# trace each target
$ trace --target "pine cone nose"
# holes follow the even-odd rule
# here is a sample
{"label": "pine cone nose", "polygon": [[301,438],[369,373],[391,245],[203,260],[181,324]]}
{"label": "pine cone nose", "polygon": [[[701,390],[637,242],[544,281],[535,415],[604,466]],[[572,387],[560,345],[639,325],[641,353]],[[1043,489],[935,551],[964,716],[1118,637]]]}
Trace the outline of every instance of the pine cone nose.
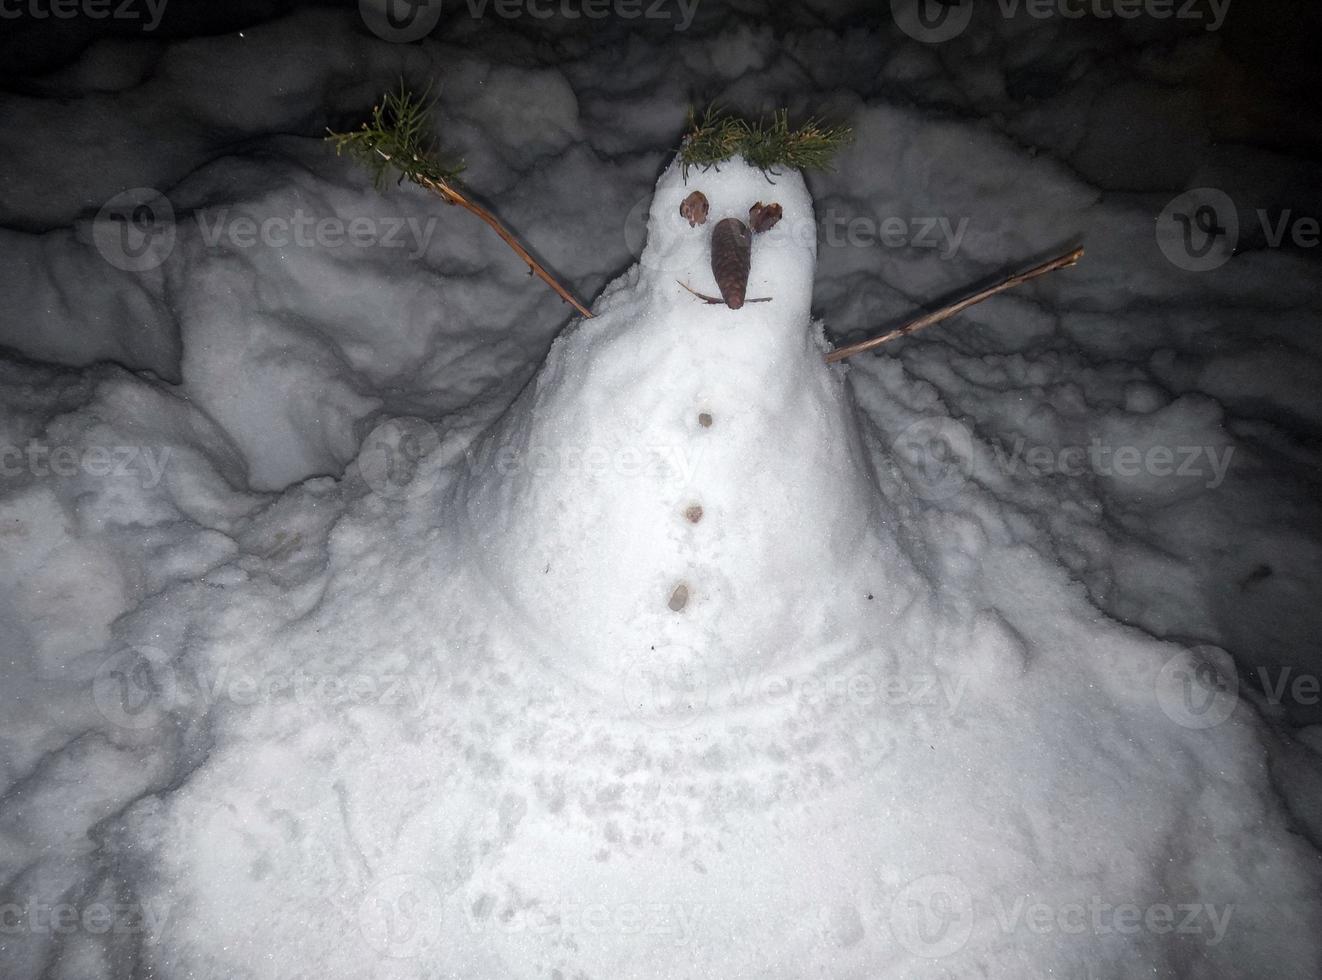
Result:
{"label": "pine cone nose", "polygon": [[716,224],[712,231],[711,248],[711,264],[714,277],[722,298],[730,309],[738,310],[744,305],[751,264],[751,252],[752,234],[747,225],[735,218],[726,218]]}

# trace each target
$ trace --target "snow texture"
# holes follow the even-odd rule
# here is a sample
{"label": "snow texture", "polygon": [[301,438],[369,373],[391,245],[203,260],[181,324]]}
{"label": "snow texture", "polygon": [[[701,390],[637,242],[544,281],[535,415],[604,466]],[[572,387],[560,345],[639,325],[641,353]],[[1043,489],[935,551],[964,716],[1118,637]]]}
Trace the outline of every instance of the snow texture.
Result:
{"label": "snow texture", "polygon": [[[1275,213],[1295,202],[1302,164],[1266,151],[1205,147],[1194,95],[1218,49],[1203,36],[1115,41],[1074,24],[978,21],[948,49],[917,44],[888,21],[831,30],[802,11],[775,22],[710,7],[683,33],[662,24],[597,35],[552,21],[554,55],[517,25],[456,19],[421,44],[388,44],[347,13],[308,9],[224,36],[97,44],[4,106],[4,159],[0,412],[0,975],[69,978],[1237,977],[1322,975],[1322,787],[1316,707],[1290,680],[1316,678],[1318,321],[1315,260],[1296,249],[1247,248],[1209,275],[1164,259],[1153,218],[1185,188],[1215,185]],[[438,129],[465,154],[472,186],[595,310],[578,321],[477,220],[408,185],[378,190],[314,136],[353,121],[400,72],[439,80]],[[738,160],[683,176],[672,152],[692,86],[730,103],[847,115],[858,135],[829,174],[763,174]],[[827,336],[872,332],[922,304],[1079,239],[1086,262],[848,366],[826,366]],[[713,224],[774,200],[785,217],[753,242],[748,304],[736,312],[686,292],[715,293],[708,251]],[[678,203],[698,188],[712,204],[707,225],[681,220]],[[156,216],[147,230],[98,212],[107,201]],[[57,187],[36,159],[65,167]]]}

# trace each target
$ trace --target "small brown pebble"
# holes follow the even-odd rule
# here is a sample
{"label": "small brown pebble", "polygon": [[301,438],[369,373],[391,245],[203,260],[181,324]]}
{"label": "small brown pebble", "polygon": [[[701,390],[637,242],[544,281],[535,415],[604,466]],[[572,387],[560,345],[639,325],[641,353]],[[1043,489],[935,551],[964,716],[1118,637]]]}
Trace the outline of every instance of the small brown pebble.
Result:
{"label": "small brown pebble", "polygon": [[709,211],[709,204],[707,198],[699,191],[695,190],[682,201],[679,209],[682,217],[688,220],[690,227],[706,223]]}
{"label": "small brown pebble", "polygon": [[695,524],[702,520],[703,514],[703,509],[700,505],[694,504],[686,508],[685,512],[685,516],[688,521]]}
{"label": "small brown pebble", "polygon": [[713,423],[713,418],[711,414],[706,412],[703,412],[698,415],[698,421],[700,425],[705,428],[710,428]]}
{"label": "small brown pebble", "polygon": [[761,233],[767,231],[779,222],[783,214],[781,206],[777,203],[765,204],[759,202],[750,209],[750,228],[755,233]]}
{"label": "small brown pebble", "polygon": [[671,610],[677,612],[682,611],[686,606],[689,596],[689,591],[687,586],[681,583],[674,588],[667,604]]}

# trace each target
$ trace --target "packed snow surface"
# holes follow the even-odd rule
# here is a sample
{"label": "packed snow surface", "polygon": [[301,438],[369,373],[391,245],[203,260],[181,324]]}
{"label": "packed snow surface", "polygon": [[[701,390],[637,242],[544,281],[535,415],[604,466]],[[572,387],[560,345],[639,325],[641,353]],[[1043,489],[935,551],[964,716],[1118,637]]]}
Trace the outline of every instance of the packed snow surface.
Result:
{"label": "packed snow surface", "polygon": [[[1317,451],[1296,436],[1320,371],[1311,267],[1291,252],[1242,254],[1212,279],[1162,260],[1152,218],[1190,175],[1169,175],[1169,194],[1104,193],[1109,157],[1060,123],[1108,69],[1082,61],[1058,98],[1021,108],[991,80],[1012,61],[1052,71],[1068,45],[975,34],[963,66],[968,120],[942,111],[952,87],[929,53],[893,30],[772,29],[712,16],[689,37],[561,38],[558,68],[514,31],[498,42],[386,44],[343,16],[308,11],[234,36],[162,45],[139,79],[108,77],[99,44],[14,111],[72,92],[68,123],[23,135],[39,144],[151,118],[150,99],[168,90],[188,118],[154,125],[169,154],[125,153],[77,182],[87,200],[5,193],[7,267],[1,374],[0,687],[0,963],[4,977],[321,978],[1233,977],[1322,974],[1316,727],[1285,733],[1283,707],[1241,681],[1250,664],[1307,668],[1302,598],[1318,574],[1317,542],[1299,534]],[[586,297],[596,316],[577,321],[477,222],[406,186],[382,193],[317,141],[286,136],[327,112],[353,114],[400,68],[443,81],[437,110],[485,196]],[[831,175],[764,174],[739,160],[687,173],[669,155],[686,100],[674,52],[719,95],[806,89],[848,113],[858,137]],[[876,356],[827,367],[827,329],[846,333],[1081,236],[1088,263]],[[709,305],[711,227],[773,200],[785,217],[753,240],[748,305]],[[85,212],[130,187],[173,214],[167,239],[119,252]],[[374,245],[294,238],[298,215],[373,223]],[[651,79],[638,91],[607,91],[592,80],[623,58]],[[678,203],[695,188],[712,204],[705,226],[681,220]],[[227,125],[262,138],[230,150],[197,136]],[[247,82],[253,65],[278,66],[278,81]],[[1098,131],[1138,111],[1120,99]],[[1255,360],[1281,379],[1256,391]],[[808,79],[790,53],[823,66]]]}

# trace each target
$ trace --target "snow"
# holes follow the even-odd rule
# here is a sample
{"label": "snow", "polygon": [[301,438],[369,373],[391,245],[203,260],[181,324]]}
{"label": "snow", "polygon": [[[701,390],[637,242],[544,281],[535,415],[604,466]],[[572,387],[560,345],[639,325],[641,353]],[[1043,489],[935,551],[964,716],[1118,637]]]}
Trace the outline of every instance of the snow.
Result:
{"label": "snow", "polygon": [[[668,26],[597,35],[559,26],[553,54],[516,24],[449,22],[454,33],[406,47],[373,37],[350,15],[308,9],[222,37],[98,43],[4,107],[28,123],[0,140],[18,175],[3,190],[6,303],[0,326],[0,541],[0,959],[5,977],[1227,977],[1322,973],[1316,695],[1316,412],[1316,266],[1297,250],[1250,249],[1205,274],[1165,260],[1152,223],[1175,194],[1207,183],[1265,207],[1295,200],[1299,164],[1267,151],[1206,149],[1195,94],[1208,46],[1133,40],[1094,61],[1091,31],[978,22],[947,49],[917,44],[892,25],[833,28],[702,10],[681,39]],[[408,185],[381,190],[310,134],[349,123],[402,71],[440,80],[435,118],[467,161],[471,185],[595,311],[578,321],[475,219]],[[832,173],[764,175],[739,160],[684,175],[672,154],[690,84],[737,102],[839,110],[858,132]],[[824,364],[828,340],[901,320],[915,307],[1079,239],[1086,261],[846,367]],[[708,244],[715,223],[774,200],[785,217],[753,242],[747,305],[706,305],[680,285],[714,296]],[[705,226],[681,220],[678,203],[697,188],[712,204]],[[172,223],[115,223],[145,201]],[[57,186],[31,160],[68,159]],[[625,64],[635,87],[607,84]]]}

